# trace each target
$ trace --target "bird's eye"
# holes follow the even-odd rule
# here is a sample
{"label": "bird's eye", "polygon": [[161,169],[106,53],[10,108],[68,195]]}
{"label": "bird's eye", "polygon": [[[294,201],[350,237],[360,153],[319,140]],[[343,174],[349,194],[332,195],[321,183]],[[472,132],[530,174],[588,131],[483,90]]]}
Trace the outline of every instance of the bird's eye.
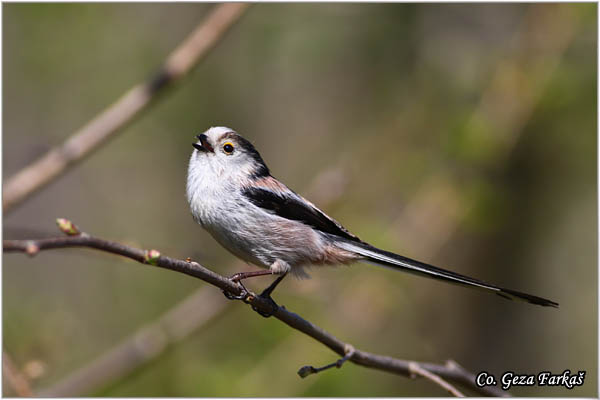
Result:
{"label": "bird's eye", "polygon": [[234,147],[232,143],[228,142],[223,145],[223,151],[227,154],[232,154],[234,150]]}

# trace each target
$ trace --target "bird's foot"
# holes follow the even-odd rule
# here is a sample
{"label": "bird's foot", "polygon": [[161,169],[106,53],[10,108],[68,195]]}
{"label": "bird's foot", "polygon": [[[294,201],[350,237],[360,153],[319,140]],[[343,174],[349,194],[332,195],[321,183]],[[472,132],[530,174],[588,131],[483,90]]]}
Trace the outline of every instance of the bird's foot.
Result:
{"label": "bird's foot", "polygon": [[241,300],[246,302],[247,297],[249,296],[249,292],[242,283],[241,280],[241,274],[237,273],[228,278],[230,279],[230,280],[240,285],[242,289],[241,293],[239,295],[235,295],[225,290],[222,291],[226,298],[230,300]]}
{"label": "bird's foot", "polygon": [[[231,300],[241,300],[248,304],[251,304],[254,294],[248,291],[241,282],[244,279],[255,276],[260,276],[270,274],[273,272],[269,270],[261,270],[261,271],[239,272],[228,278],[233,282],[237,283],[241,286],[242,290],[238,296],[224,290],[223,292],[226,297]],[[265,318],[272,316],[279,308],[279,307],[271,297],[271,294],[275,288],[281,281],[285,277],[286,273],[280,276],[258,296],[268,302],[270,310],[266,312],[258,309],[256,306],[252,305],[252,309]]]}

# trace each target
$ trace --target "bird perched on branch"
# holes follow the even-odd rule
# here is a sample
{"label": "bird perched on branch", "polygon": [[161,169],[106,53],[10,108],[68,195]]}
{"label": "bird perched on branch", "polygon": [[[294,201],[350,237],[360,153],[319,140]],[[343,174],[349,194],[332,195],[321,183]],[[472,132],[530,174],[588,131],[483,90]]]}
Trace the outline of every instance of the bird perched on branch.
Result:
{"label": "bird perched on branch", "polygon": [[[236,274],[230,278],[238,283],[250,277],[272,274],[280,276],[260,295],[269,299],[273,290],[288,273],[299,276],[306,275],[304,268],[313,265],[327,265],[344,264],[363,261],[452,283],[488,291],[509,299],[516,299],[543,306],[558,307],[558,303],[539,297],[489,284],[482,281],[436,267],[390,252],[379,249],[360,239],[314,205],[272,176],[261,156],[250,142],[231,129],[224,127],[213,127],[198,136],[189,163],[187,183],[187,196],[194,219],[204,227],[222,246],[241,259],[264,269]],[[245,298],[246,292],[239,296],[228,295],[229,298]]]}

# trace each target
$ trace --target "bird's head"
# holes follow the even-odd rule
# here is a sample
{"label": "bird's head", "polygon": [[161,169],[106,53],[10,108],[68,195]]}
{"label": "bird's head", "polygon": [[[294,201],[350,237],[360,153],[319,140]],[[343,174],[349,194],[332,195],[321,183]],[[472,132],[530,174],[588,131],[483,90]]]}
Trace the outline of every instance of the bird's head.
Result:
{"label": "bird's head", "polygon": [[269,171],[262,158],[258,152],[250,142],[228,127],[213,127],[195,137],[199,140],[193,144],[194,150],[190,160],[190,171],[199,174],[213,174],[215,178],[221,178],[241,180],[252,179],[269,175]]}

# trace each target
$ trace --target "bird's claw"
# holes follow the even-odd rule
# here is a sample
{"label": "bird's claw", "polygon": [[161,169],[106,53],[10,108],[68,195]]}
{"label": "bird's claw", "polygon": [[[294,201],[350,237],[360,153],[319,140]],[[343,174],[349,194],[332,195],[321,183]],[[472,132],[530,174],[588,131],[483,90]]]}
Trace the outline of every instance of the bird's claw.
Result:
{"label": "bird's claw", "polygon": [[229,278],[229,279],[241,286],[241,292],[239,295],[235,295],[225,290],[221,290],[227,299],[232,300],[241,300],[245,302],[246,302],[247,297],[249,296],[249,292],[241,282],[237,276],[239,274],[236,274]]}
{"label": "bird's claw", "polygon": [[[222,291],[226,298],[233,300],[241,300],[247,304],[251,304],[254,298],[252,297],[256,295],[250,293],[241,282],[241,279],[243,279],[243,273],[237,273],[228,278],[235,283],[239,284],[241,287],[241,291],[239,295],[235,295],[225,290]],[[252,309],[257,312],[261,316],[266,318],[270,317],[278,310],[279,306],[271,297],[271,293],[275,286],[271,285],[266,289],[257,297],[259,297],[265,300],[269,303],[271,310],[267,312],[263,311],[259,309],[255,305],[251,305]]]}
{"label": "bird's claw", "polygon": [[225,290],[222,290],[223,293],[226,298],[230,300],[243,300],[248,296],[248,292],[244,290],[242,292],[240,295],[235,295]]}

